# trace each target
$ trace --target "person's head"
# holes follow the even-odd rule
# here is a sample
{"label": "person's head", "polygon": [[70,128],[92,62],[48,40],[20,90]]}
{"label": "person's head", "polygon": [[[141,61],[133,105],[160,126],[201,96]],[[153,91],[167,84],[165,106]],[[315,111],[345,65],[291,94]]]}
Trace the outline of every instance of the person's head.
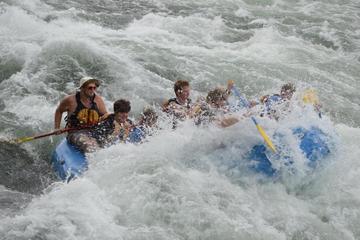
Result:
{"label": "person's head", "polygon": [[190,95],[190,86],[188,81],[184,80],[177,80],[174,85],[174,91],[176,95],[176,97],[180,99],[182,101],[184,101],[188,99]]}
{"label": "person's head", "polygon": [[97,88],[98,87],[100,86],[100,81],[94,78],[90,77],[84,77],[80,79],[79,87],[81,92],[87,97],[90,98],[94,96]]}
{"label": "person's head", "polygon": [[224,89],[220,88],[217,88],[209,92],[206,98],[207,103],[213,106],[213,107],[220,108],[226,105],[226,103],[228,95]]}
{"label": "person's head", "polygon": [[124,99],[120,99],[116,101],[115,101],[113,106],[114,108],[115,120],[119,123],[124,123],[127,121],[129,113],[131,109],[131,106],[129,101]]}
{"label": "person's head", "polygon": [[150,127],[154,126],[156,124],[158,116],[157,115],[154,109],[150,107],[148,107],[144,109],[141,115],[140,122],[138,122],[142,125],[144,125]]}
{"label": "person's head", "polygon": [[288,84],[285,84],[281,87],[280,94],[282,98],[285,98],[290,99],[295,91],[296,91],[296,89],[294,85],[295,84],[290,83],[286,83]]}

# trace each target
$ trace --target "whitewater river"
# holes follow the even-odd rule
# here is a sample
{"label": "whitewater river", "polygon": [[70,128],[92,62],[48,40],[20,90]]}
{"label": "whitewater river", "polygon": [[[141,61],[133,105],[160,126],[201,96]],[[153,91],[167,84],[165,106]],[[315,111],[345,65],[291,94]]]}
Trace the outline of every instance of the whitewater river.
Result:
{"label": "whitewater river", "polygon": [[[360,4],[358,0],[200,0],[196,1],[184,0],[0,0],[0,140],[0,240],[27,239],[150,239],[156,240],[229,239],[353,240],[360,239],[360,78]],[[62,98],[76,89],[80,78],[85,75],[91,75],[103,81],[98,91],[104,98],[108,109],[112,111],[112,101],[125,97],[132,102],[132,117],[136,118],[145,106],[152,105],[156,108],[164,100],[173,96],[173,83],[178,79],[190,80],[192,99],[205,95],[208,91],[232,78],[241,91],[251,100],[266,94],[278,92],[281,85],[288,82],[295,83],[298,90],[294,98],[300,99],[302,89],[315,88],[321,101],[323,118],[319,119],[315,114],[296,107],[286,120],[278,122],[264,118],[259,121],[271,136],[278,127],[285,129],[316,124],[331,137],[331,153],[316,170],[308,169],[300,152],[293,154],[295,171],[283,171],[279,178],[267,178],[241,166],[246,154],[252,146],[263,141],[251,121],[246,119],[229,128],[197,127],[190,121],[183,122],[176,130],[170,128],[165,116],[159,118],[160,130],[141,145],[121,144],[88,155],[89,169],[82,177],[67,184],[58,181],[50,166],[51,153],[62,136],[50,137],[20,145],[10,144],[5,140],[52,131],[55,108]],[[289,141],[289,146],[296,148],[297,144]]]}

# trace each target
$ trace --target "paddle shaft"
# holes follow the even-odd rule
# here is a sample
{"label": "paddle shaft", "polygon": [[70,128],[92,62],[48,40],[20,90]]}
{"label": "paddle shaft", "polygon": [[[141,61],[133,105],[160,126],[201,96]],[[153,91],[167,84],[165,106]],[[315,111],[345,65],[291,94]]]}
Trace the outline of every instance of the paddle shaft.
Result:
{"label": "paddle shaft", "polygon": [[24,137],[20,138],[10,141],[11,142],[18,143],[22,143],[37,139],[42,138],[49,136],[61,134],[66,132],[75,131],[79,130],[86,129],[93,127],[94,126],[82,126],[84,127],[72,128],[65,128],[56,130],[51,132],[38,135],[29,137]]}
{"label": "paddle shaft", "polygon": [[[251,118],[256,127],[260,134],[263,138],[265,142],[268,146],[273,152],[276,152],[276,149],[272,142],[261,126],[258,123],[255,117],[253,116],[251,116]],[[247,99],[244,96],[243,97],[235,86],[231,86],[233,87],[231,88],[236,97],[238,97],[243,103],[248,108],[250,108],[250,104]]]}

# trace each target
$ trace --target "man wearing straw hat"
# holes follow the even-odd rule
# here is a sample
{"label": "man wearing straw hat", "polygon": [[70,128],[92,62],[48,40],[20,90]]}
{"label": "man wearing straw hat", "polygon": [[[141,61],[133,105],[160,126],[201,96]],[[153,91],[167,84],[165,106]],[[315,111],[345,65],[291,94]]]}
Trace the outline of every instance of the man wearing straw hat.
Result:
{"label": "man wearing straw hat", "polygon": [[63,112],[67,112],[66,123],[66,127],[71,128],[80,129],[69,133],[67,138],[69,142],[76,146],[81,150],[85,152],[94,152],[98,147],[96,140],[91,136],[89,127],[90,127],[96,124],[100,121],[100,117],[107,113],[104,101],[100,95],[96,94],[96,90],[100,85],[100,81],[92,77],[84,77],[80,79],[79,90],[74,94],[67,96],[61,101],[56,110],[55,113],[54,125],[55,129],[59,129],[61,124],[61,120]]}

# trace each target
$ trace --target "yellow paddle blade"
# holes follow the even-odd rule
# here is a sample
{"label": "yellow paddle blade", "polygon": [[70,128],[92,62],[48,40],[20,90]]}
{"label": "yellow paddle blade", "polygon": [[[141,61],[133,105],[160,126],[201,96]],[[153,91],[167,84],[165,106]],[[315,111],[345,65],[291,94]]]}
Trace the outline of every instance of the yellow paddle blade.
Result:
{"label": "yellow paddle blade", "polygon": [[13,140],[12,141],[12,142],[17,143],[21,143],[33,140],[35,138],[33,137],[22,137],[24,138],[20,138]]}
{"label": "yellow paddle blade", "polygon": [[276,149],[272,142],[268,136],[265,132],[260,125],[256,124],[256,126],[259,132],[270,149],[274,152],[276,152]]}
{"label": "yellow paddle blade", "polygon": [[228,82],[228,85],[234,85],[235,81],[233,80],[228,80],[227,84]]}
{"label": "yellow paddle blade", "polygon": [[197,105],[192,109],[192,113],[195,114],[199,113],[201,111],[201,107],[198,105]]}
{"label": "yellow paddle blade", "polygon": [[303,101],[305,104],[309,104],[318,105],[319,103],[319,99],[315,90],[313,89],[309,89],[305,91],[303,97]]}

